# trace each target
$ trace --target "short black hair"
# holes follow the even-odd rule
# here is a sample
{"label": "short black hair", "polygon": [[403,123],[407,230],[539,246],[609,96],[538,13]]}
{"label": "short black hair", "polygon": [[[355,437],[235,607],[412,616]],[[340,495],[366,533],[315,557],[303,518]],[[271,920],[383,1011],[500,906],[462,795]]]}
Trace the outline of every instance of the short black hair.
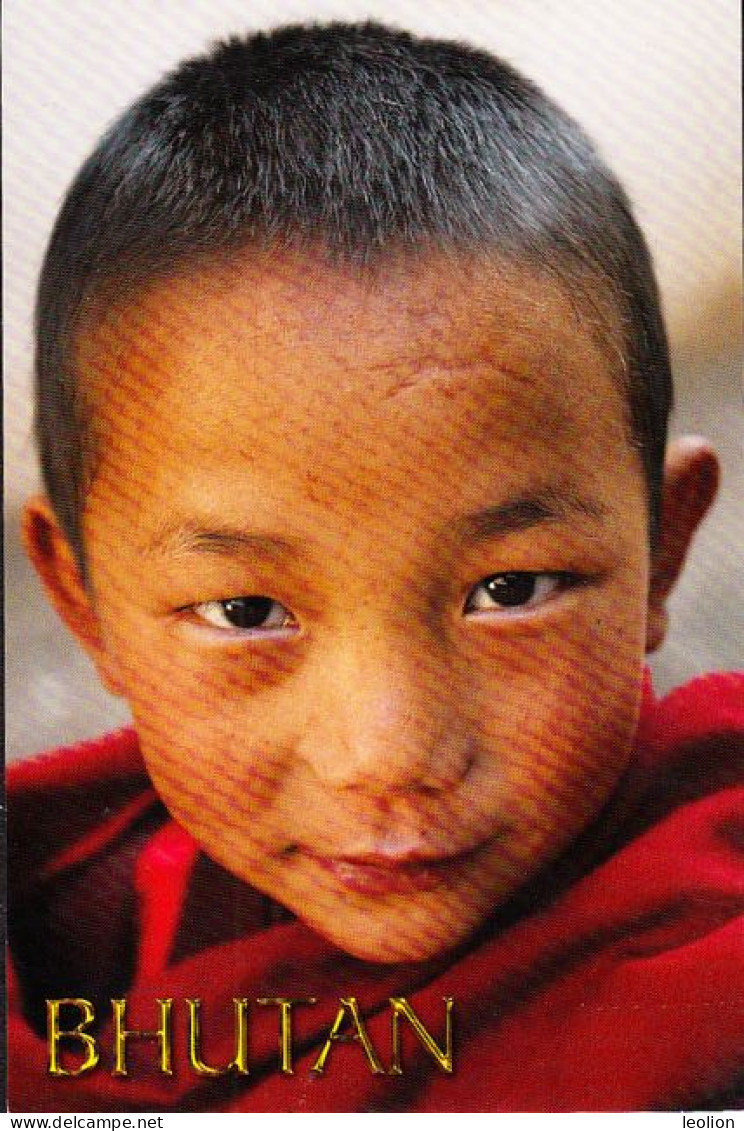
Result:
{"label": "short black hair", "polygon": [[46,488],[59,521],[84,570],[82,514],[94,460],[84,397],[75,374],[74,343],[83,313],[103,291],[153,278],[189,261],[252,245],[320,246],[335,260],[363,265],[401,248],[481,251],[550,273],[569,291],[608,296],[619,317],[631,439],[640,450],[647,481],[652,539],[659,521],[667,422],[673,396],[668,348],[650,255],[624,192],[580,127],[536,86],[495,56],[458,43],[418,38],[373,22],[295,25],[218,43],[207,54],[186,61],[144,95],[107,131],[74,180],[53,229],[40,280],[37,305],[37,433]]}

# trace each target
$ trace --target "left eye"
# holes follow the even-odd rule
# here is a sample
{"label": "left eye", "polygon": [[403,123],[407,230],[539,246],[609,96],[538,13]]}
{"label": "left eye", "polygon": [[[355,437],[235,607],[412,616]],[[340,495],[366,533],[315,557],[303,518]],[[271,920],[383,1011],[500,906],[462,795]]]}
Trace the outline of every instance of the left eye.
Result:
{"label": "left eye", "polygon": [[515,571],[494,574],[486,578],[475,587],[468,596],[464,609],[465,613],[476,613],[493,611],[516,612],[537,606],[550,598],[556,593],[568,588],[578,580],[574,575],[563,573],[540,573]]}
{"label": "left eye", "polygon": [[297,622],[291,612],[279,602],[264,596],[242,596],[223,600],[204,602],[193,607],[193,612],[202,620],[215,627],[250,632],[259,632],[296,626]]}

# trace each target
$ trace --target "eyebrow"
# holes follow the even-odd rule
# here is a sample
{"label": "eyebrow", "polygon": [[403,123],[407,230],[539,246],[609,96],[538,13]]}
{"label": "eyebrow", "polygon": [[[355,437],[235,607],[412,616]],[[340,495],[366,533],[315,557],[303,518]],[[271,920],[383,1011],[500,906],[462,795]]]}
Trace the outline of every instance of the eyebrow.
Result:
{"label": "eyebrow", "polygon": [[237,553],[246,553],[273,558],[297,551],[299,546],[295,542],[277,536],[254,533],[228,525],[215,524],[204,526],[190,522],[181,523],[173,522],[157,531],[144,548],[146,552],[178,554],[185,553],[201,553],[219,555],[233,555]]}
{"label": "eyebrow", "polygon": [[540,525],[575,517],[588,518],[595,522],[600,522],[607,516],[607,508],[598,502],[584,497],[570,489],[548,487],[524,494],[470,514],[459,522],[460,530],[464,540],[476,543],[530,529]]}

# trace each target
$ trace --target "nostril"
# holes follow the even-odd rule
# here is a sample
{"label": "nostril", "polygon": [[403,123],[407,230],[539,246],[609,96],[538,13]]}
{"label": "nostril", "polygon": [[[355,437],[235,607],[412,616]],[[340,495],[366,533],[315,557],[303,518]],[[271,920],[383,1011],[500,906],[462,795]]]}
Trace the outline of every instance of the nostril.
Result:
{"label": "nostril", "polygon": [[441,793],[443,788],[447,788],[447,783],[438,784],[436,785],[423,783],[416,787],[417,791],[426,796],[435,796]]}

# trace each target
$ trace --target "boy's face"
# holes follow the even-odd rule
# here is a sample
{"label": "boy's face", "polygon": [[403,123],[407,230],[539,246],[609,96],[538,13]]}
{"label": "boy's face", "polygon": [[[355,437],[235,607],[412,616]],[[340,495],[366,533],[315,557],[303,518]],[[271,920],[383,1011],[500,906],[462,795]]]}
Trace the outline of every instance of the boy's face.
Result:
{"label": "boy's face", "polygon": [[387,268],[376,280],[353,278],[310,259],[252,260],[155,287],[121,312],[111,311],[81,345],[81,364],[93,391],[99,460],[84,519],[98,659],[109,685],[129,700],[153,781],[175,816],[223,866],[274,897],[348,952],[382,962],[425,958],[459,944],[513,891],[558,853],[602,807],[627,762],[637,716],[644,649],[648,572],[646,495],[640,461],[628,439],[625,402],[610,371],[611,349],[599,345],[572,305],[546,284],[479,263],[459,266],[435,260]]}

